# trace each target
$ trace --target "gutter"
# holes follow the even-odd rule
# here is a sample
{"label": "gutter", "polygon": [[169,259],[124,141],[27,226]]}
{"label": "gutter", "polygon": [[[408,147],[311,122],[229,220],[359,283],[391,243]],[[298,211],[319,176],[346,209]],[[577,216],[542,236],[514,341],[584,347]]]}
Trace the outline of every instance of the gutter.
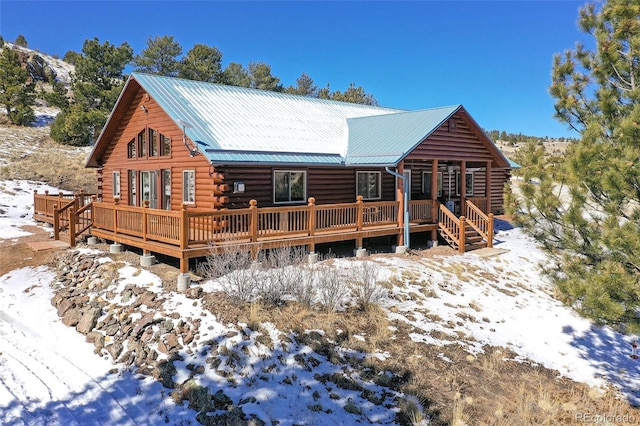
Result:
{"label": "gutter", "polygon": [[403,205],[404,223],[404,246],[408,249],[410,246],[409,217],[409,205],[408,201],[409,195],[409,189],[407,179],[407,177],[403,175],[391,170],[389,167],[385,167],[385,171],[390,174],[394,176],[403,180],[403,187],[404,201]]}

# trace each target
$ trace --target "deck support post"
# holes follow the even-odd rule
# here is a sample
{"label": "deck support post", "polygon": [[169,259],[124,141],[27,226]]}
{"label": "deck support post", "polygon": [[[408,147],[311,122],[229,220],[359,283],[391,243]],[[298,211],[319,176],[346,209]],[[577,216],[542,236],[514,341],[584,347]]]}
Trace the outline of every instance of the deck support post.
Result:
{"label": "deck support post", "polygon": [[114,243],[110,245],[109,252],[112,253],[121,253],[123,250],[123,245],[117,242],[114,242]]}
{"label": "deck support post", "polygon": [[70,247],[74,247],[76,243],[76,209],[72,207],[73,208],[70,208],[68,213],[69,217],[68,224],[69,239],[69,243]]}
{"label": "deck support post", "polygon": [[53,207],[53,228],[54,226],[53,236],[54,240],[59,240],[59,213],[58,204],[54,204]]}
{"label": "deck support post", "polygon": [[363,244],[363,239],[360,235],[361,231],[363,230],[364,214],[363,196],[359,195],[356,202],[357,205],[356,224],[358,235],[356,239],[356,249],[362,250]]}
{"label": "deck support post", "polygon": [[366,249],[361,247],[356,250],[356,258],[362,258],[367,257],[368,254]]}
{"label": "deck support post", "polygon": [[[438,204],[438,159],[432,160],[431,179],[431,189],[432,211],[432,217],[434,222],[438,224],[438,213],[439,209]],[[438,238],[437,229],[431,230],[431,246],[435,248],[438,244]]]}
{"label": "deck support post", "polygon": [[466,236],[466,229],[467,225],[466,223],[466,219],[463,215],[459,219],[459,253],[462,254],[465,252]]}
{"label": "deck support post", "polygon": [[[308,218],[308,222],[309,236],[314,237],[315,233],[316,223],[316,217],[315,198],[311,196],[308,200],[308,206],[309,210],[308,213],[309,217]],[[310,238],[312,239],[308,247],[310,254],[314,254],[315,250],[315,238]],[[310,261],[309,263],[315,263],[315,261],[313,262]],[[317,260],[317,254],[316,256],[316,262]]]}
{"label": "deck support post", "polygon": [[188,273],[180,273],[177,277],[177,288],[178,292],[185,292],[188,288],[190,284],[191,280],[190,274]]}
{"label": "deck support post", "polygon": [[140,266],[145,267],[149,267],[155,264],[155,256],[151,254],[147,251],[145,249],[142,256],[140,256]]}
{"label": "deck support post", "polygon": [[314,252],[310,252],[308,256],[308,264],[311,265],[317,263],[318,259],[318,254]]}
{"label": "deck support post", "polygon": [[485,195],[487,199],[487,205],[485,213],[492,213],[492,192],[491,188],[492,184],[492,161],[487,161],[486,168],[485,187],[486,185],[485,191]]}

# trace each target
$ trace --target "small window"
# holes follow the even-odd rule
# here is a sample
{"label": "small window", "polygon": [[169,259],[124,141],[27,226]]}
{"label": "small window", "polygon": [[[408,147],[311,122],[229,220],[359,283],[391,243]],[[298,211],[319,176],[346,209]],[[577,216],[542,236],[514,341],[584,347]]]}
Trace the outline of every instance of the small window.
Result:
{"label": "small window", "polygon": [[152,129],[149,129],[149,155],[152,156],[157,156],[158,154],[158,132]]}
{"label": "small window", "polygon": [[135,158],[136,156],[136,144],[135,140],[131,140],[127,145],[127,157],[130,158]]}
{"label": "small window", "polygon": [[160,134],[160,155],[163,156],[170,156],[171,154],[171,139],[168,137],[164,135]]}
{"label": "small window", "polygon": [[[474,176],[473,172],[466,172],[465,179],[465,186],[466,192],[465,196],[474,196]],[[461,194],[460,181],[460,172],[456,172],[456,194],[459,195]]]}
{"label": "small window", "polygon": [[162,181],[161,183],[162,189],[162,208],[166,210],[171,210],[171,169],[163,169],[161,177]]}
{"label": "small window", "polygon": [[121,194],[121,190],[120,173],[119,171],[114,171],[112,175],[113,179],[113,197],[116,198],[120,198]]}
{"label": "small window", "polygon": [[364,172],[357,172],[357,191],[356,196],[362,196],[364,200],[381,199],[381,172],[377,171],[368,171]]}
{"label": "small window", "polygon": [[195,170],[183,170],[183,203],[191,204],[195,203]]}
{"label": "small window", "polygon": [[[423,172],[423,194],[428,198],[432,198],[432,191],[431,187],[432,181],[432,172]],[[437,191],[436,198],[442,197],[442,188],[443,176],[442,172],[437,172]]]}
{"label": "small window", "polygon": [[129,170],[128,174],[129,176],[128,188],[129,190],[129,198],[128,196],[129,205],[133,206],[137,206],[137,172],[134,170]]}
{"label": "small window", "polygon": [[304,202],[306,199],[306,171],[274,171],[274,203],[285,203]]}
{"label": "small window", "polygon": [[142,130],[138,135],[138,156],[141,157],[145,157],[146,155],[146,139],[145,137],[146,131]]}

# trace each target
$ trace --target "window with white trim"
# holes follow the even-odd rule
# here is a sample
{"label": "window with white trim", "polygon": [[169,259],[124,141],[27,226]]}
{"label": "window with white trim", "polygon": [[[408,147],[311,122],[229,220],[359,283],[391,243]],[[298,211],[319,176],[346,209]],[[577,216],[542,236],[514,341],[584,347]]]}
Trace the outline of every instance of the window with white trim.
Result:
{"label": "window with white trim", "polygon": [[[432,198],[432,192],[431,188],[432,184],[432,172],[423,172],[423,191],[422,191],[426,198]],[[442,172],[437,172],[437,191],[436,198],[442,197],[442,188],[443,176]]]}
{"label": "window with white trim", "polygon": [[[465,186],[466,192],[465,196],[473,196],[474,192],[474,172],[466,172],[465,177]],[[460,172],[456,172],[456,194],[461,196],[460,179]]]}
{"label": "window with white trim", "polygon": [[302,202],[306,201],[306,171],[276,170],[273,175],[274,197],[274,203],[289,203]]}
{"label": "window with white trim", "polygon": [[184,170],[182,174],[183,174],[183,188],[182,193],[183,193],[182,197],[183,203],[191,204],[195,203],[195,170]]}
{"label": "window with white trim", "polygon": [[362,196],[366,200],[381,199],[381,172],[377,171],[362,171],[356,173],[357,182],[356,183],[356,196]]}
{"label": "window with white trim", "polygon": [[112,173],[113,185],[113,197],[116,198],[120,198],[121,194],[121,186],[120,175],[120,171],[115,171]]}

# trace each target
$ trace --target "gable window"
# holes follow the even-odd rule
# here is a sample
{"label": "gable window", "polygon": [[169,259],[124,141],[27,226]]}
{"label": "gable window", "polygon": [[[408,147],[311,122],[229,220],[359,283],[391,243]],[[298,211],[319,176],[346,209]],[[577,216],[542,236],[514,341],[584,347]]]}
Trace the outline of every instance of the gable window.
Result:
{"label": "gable window", "polygon": [[364,171],[356,173],[357,183],[357,196],[362,196],[364,200],[381,199],[381,172],[377,171]]}
{"label": "gable window", "polygon": [[283,203],[304,202],[306,199],[306,171],[274,171],[274,175],[273,179],[274,183],[274,203]]}
{"label": "gable window", "polygon": [[158,134],[156,130],[150,129],[149,130],[149,155],[152,156],[157,156],[158,154]]}
{"label": "gable window", "polygon": [[191,204],[195,203],[195,170],[183,170],[183,184],[182,197],[183,203]]}
{"label": "gable window", "polygon": [[127,145],[127,157],[130,158],[135,158],[136,156],[136,144],[135,140],[131,140]]}
{"label": "gable window", "polygon": [[145,132],[144,130],[139,133],[137,137],[138,143],[138,156],[141,157],[145,157],[146,155],[146,140],[145,136],[146,130]]}
{"label": "gable window", "polygon": [[[432,172],[423,172],[423,194],[428,198],[432,198]],[[442,182],[443,176],[442,172],[437,172],[437,189],[436,198],[441,197],[442,195]]]}
{"label": "gable window", "polygon": [[113,197],[116,198],[120,198],[121,194],[121,190],[120,173],[119,171],[114,171],[112,175],[113,179]]}
{"label": "gable window", "polygon": [[[473,172],[466,172],[465,179],[465,186],[466,192],[465,196],[474,196],[474,176]],[[456,172],[456,194],[461,196],[460,179],[460,172]]]}
{"label": "gable window", "polygon": [[160,155],[163,156],[170,156],[171,154],[171,139],[168,137],[164,135],[160,134]]}

